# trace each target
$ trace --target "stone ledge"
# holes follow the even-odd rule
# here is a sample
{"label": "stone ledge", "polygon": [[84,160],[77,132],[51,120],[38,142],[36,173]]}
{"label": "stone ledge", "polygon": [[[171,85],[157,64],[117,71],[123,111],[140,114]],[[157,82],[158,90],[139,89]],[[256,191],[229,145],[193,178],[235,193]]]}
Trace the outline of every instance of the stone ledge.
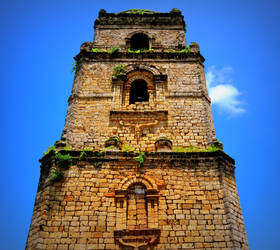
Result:
{"label": "stone ledge", "polygon": [[96,61],[103,60],[108,60],[111,62],[115,60],[113,59],[135,59],[139,60],[143,59],[164,60],[186,61],[191,62],[195,62],[197,61],[203,63],[205,60],[203,56],[198,52],[197,53],[193,52],[187,53],[164,52],[153,52],[139,53],[119,52],[112,54],[111,54],[104,52],[90,52],[83,50],[73,58],[77,61],[78,61],[84,58],[85,59]]}
{"label": "stone ledge", "polygon": [[[235,160],[228,155],[224,151],[218,150],[214,152],[145,152],[146,159],[147,161],[151,160],[152,161],[156,160],[163,161],[184,161],[188,160],[195,161],[204,161],[210,158],[212,159],[215,158],[218,160],[223,160],[227,161],[232,164],[235,164]],[[69,153],[72,157],[72,163],[74,164],[80,161],[91,162],[95,162],[96,160],[105,161],[128,160],[132,160],[140,154],[135,152],[111,151],[102,152],[98,151],[86,151],[86,157],[82,160],[79,159],[80,155],[83,150],[61,150],[57,152],[65,153]],[[50,153],[42,157],[39,161],[43,164],[47,163],[53,160],[55,155],[53,150]]]}
{"label": "stone ledge", "polygon": [[[166,110],[148,110],[132,109],[130,110],[111,110],[110,113],[110,120],[113,121],[124,121],[128,120],[133,121],[148,121],[154,123],[152,122],[159,121],[167,121],[168,117],[168,111]],[[155,125],[157,124],[150,124],[150,126]]]}
{"label": "stone ledge", "polygon": [[113,98],[113,94],[107,93],[92,93],[94,94],[81,95],[75,94],[71,94],[68,99],[68,102],[70,102],[74,99],[76,98],[81,99],[92,99],[109,98]]}
{"label": "stone ledge", "polygon": [[209,96],[203,92],[173,92],[172,94],[172,92],[166,95],[167,98],[187,97],[191,97],[193,98],[198,97],[202,97],[206,98],[206,99],[210,104],[211,102],[211,100]]}
{"label": "stone ledge", "polygon": [[110,115],[115,114],[138,114],[136,113],[143,114],[155,114],[159,113],[168,114],[168,111],[166,110],[112,110],[111,112],[110,110]]}

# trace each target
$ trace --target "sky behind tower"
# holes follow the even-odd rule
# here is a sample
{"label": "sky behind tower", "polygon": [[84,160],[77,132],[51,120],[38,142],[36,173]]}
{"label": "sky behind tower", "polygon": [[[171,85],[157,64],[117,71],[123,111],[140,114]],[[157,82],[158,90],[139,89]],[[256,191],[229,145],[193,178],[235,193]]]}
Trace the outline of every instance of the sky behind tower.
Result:
{"label": "sky behind tower", "polygon": [[187,24],[186,43],[197,42],[205,59],[205,67],[207,83],[212,102],[212,110],[217,138],[224,143],[224,151],[236,160],[236,178],[239,195],[250,247],[259,250],[280,249],[279,188],[279,163],[277,159],[279,140],[279,68],[280,20],[279,16],[280,2],[276,0],[214,0],[132,1],[59,0],[37,1],[2,0],[0,14],[1,95],[1,157],[2,161],[0,189],[1,194],[0,219],[0,249],[11,250],[24,249],[32,214],[40,172],[38,160],[46,149],[60,138],[67,109],[67,99],[70,95],[73,79],[71,72],[73,58],[79,51],[80,45],[84,42],[93,40],[93,23],[102,8],[110,12],[118,12],[134,8],[147,9],[163,12],[168,12],[175,7],[181,10]]}

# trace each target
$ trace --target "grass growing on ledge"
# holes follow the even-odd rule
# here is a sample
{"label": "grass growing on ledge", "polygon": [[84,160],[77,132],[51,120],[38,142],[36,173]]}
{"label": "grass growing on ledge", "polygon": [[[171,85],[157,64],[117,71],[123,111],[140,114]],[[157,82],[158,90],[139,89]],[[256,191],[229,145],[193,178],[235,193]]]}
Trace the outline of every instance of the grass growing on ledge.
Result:
{"label": "grass growing on ledge", "polygon": [[125,152],[133,152],[134,150],[134,148],[128,145],[123,145],[122,147],[122,151]]}
{"label": "grass growing on ledge", "polygon": [[201,149],[197,147],[191,146],[184,148],[185,147],[175,146],[172,149],[173,152],[214,152],[222,149],[219,148],[214,146],[209,146],[209,147],[205,149]]}
{"label": "grass growing on ledge", "polygon": [[190,53],[190,46],[185,46],[185,48],[181,50],[177,50],[171,51],[166,49],[162,51],[164,52],[167,53],[181,53],[186,54]]}
{"label": "grass growing on ledge", "polygon": [[190,51],[190,47],[189,46],[185,46],[185,48],[177,52],[177,51],[174,53],[189,53]]}
{"label": "grass growing on ledge", "polygon": [[130,53],[145,53],[154,52],[154,49],[150,48],[151,49],[142,49],[136,50],[130,49],[129,48],[127,52]]}
{"label": "grass growing on ledge", "polygon": [[[48,154],[53,151],[56,151],[57,149],[55,145],[52,146],[47,148],[47,149],[43,154],[44,156]],[[67,145],[62,149],[66,151],[68,151],[72,149]],[[59,149],[61,149],[60,147]]]}
{"label": "grass growing on ledge", "polygon": [[117,46],[113,46],[115,47],[112,47],[108,53],[110,54],[114,54],[118,52],[119,52],[119,47]]}
{"label": "grass growing on ledge", "polygon": [[219,148],[214,146],[210,146],[206,149],[207,150],[203,152],[214,152],[222,149]]}
{"label": "grass growing on ledge", "polygon": [[92,47],[91,52],[96,53],[100,52],[103,53],[109,53],[110,55],[118,52],[119,51],[119,47],[117,46],[112,47],[110,50],[104,49],[93,48]]}
{"label": "grass growing on ledge", "polygon": [[152,14],[161,13],[159,12],[153,11],[145,9],[132,9],[125,11],[119,13],[135,14],[141,14],[139,15],[148,14]]}
{"label": "grass growing on ledge", "polygon": [[92,47],[91,52],[96,53],[96,52],[100,52],[101,51],[97,48],[93,48]]}
{"label": "grass growing on ledge", "polygon": [[100,153],[103,154],[101,153],[106,153],[107,150],[113,149],[116,147],[114,146],[110,146],[103,148]]}

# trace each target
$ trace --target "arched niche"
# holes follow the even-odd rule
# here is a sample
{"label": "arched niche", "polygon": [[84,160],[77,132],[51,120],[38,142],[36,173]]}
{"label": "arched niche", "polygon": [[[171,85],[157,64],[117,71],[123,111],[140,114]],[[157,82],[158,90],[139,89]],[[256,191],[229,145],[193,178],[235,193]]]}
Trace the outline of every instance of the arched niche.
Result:
{"label": "arched niche", "polygon": [[146,70],[136,70],[129,72],[127,75],[127,80],[124,84],[123,97],[124,97],[123,102],[124,106],[128,106],[136,104],[141,105],[147,105],[152,108],[154,107],[155,103],[155,94],[156,88],[152,73]]}
{"label": "arched niche", "polygon": [[130,186],[127,190],[127,229],[147,229],[148,227],[148,212],[147,205],[148,207],[146,196],[147,190],[146,186],[141,183],[134,183],[134,184]]}
{"label": "arched niche", "polygon": [[132,36],[130,40],[130,49],[133,50],[149,50],[150,46],[150,44],[149,37],[145,34],[141,33],[137,33]]}
{"label": "arched niche", "polygon": [[117,229],[139,230],[159,227],[158,226],[158,190],[156,186],[152,180],[148,177],[134,177],[127,177],[121,184],[119,189],[115,190],[115,202],[116,206],[117,218],[116,225]]}
{"label": "arched niche", "polygon": [[[112,78],[113,95],[113,99],[112,108],[115,110],[128,110],[137,108],[138,109],[144,108],[145,109],[154,110],[158,108],[165,109],[165,93],[167,90],[167,75],[163,74],[158,68],[152,65],[146,64],[126,64],[126,70],[125,74]],[[132,99],[131,95],[135,95]],[[137,107],[134,105],[137,104]]]}
{"label": "arched niche", "polygon": [[137,30],[139,31],[134,31],[128,34],[129,35],[125,38],[126,44],[126,49],[138,50],[145,49],[147,50],[153,47],[154,41],[156,39],[146,32],[141,30]]}

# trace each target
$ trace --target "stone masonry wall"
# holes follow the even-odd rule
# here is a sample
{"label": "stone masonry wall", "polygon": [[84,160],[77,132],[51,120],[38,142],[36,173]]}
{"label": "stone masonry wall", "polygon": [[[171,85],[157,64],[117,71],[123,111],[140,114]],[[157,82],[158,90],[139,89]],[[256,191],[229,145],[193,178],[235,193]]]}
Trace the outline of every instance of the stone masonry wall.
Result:
{"label": "stone masonry wall", "polygon": [[185,32],[181,29],[173,29],[167,30],[166,28],[162,29],[146,29],[141,27],[121,29],[119,27],[114,29],[95,29],[94,46],[98,48],[105,49],[109,49],[115,46],[119,46],[124,51],[126,44],[125,38],[130,38],[133,34],[137,32],[139,33],[143,33],[147,35],[151,38],[153,38],[153,42],[154,46],[153,47],[165,49],[173,49],[179,46],[182,47],[186,46]]}
{"label": "stone masonry wall", "polygon": [[[129,83],[129,78],[144,79],[151,85],[152,85],[154,100],[150,99],[150,104],[129,105],[125,100],[125,83],[118,88],[113,86],[112,80],[113,68],[121,63],[118,61],[108,62],[99,62],[84,62],[77,71],[70,100],[63,136],[67,139],[68,144],[73,148],[81,149],[91,147],[98,150],[104,147],[104,143],[107,138],[113,135],[118,135],[121,141],[125,144],[129,145],[135,149],[153,151],[154,142],[162,135],[169,137],[173,142],[173,146],[197,146],[204,148],[215,139],[214,129],[212,119],[210,104],[207,93],[205,80],[202,75],[204,74],[203,68],[199,63],[187,62],[174,63],[160,62],[153,62],[152,66],[149,62],[144,62],[140,65],[145,65],[150,67],[155,67],[162,74],[167,76],[167,81],[163,83],[158,84],[151,80],[153,75],[145,77],[145,74],[151,74],[151,72],[140,70],[133,71],[127,75]],[[155,122],[156,119],[158,123],[151,126],[146,126],[137,136],[135,124],[149,124]],[[127,62],[120,62],[127,65],[135,65],[129,60]],[[167,113],[159,116],[157,111],[164,111]],[[110,111],[120,112],[115,115],[110,115]],[[125,119],[122,111],[128,111]],[[144,114],[148,111],[152,112],[149,114]],[[124,119],[123,124],[119,121]],[[136,74],[135,78],[132,74]]]}
{"label": "stone masonry wall", "polygon": [[[76,57],[76,71],[64,128],[61,140],[57,141],[51,151],[41,159],[41,174],[26,249],[74,250],[95,249],[151,250],[162,249],[249,249],[234,176],[234,160],[220,150],[222,146],[216,140],[205,76],[202,56],[198,44],[192,43],[186,48],[185,24],[181,11],[174,9],[167,13],[160,13],[143,10],[132,10],[119,13],[108,13],[101,9],[94,25],[95,31],[94,43],[86,42],[82,44],[80,53]],[[137,33],[143,33],[149,38],[142,42],[148,50],[128,50],[133,42],[132,36]],[[176,153],[176,146],[178,151],[190,146],[195,146],[199,152]],[[216,152],[202,152],[210,145],[220,145]],[[109,50],[114,46],[121,47],[115,51]],[[60,164],[67,161],[67,165]]]}
{"label": "stone masonry wall", "polygon": [[233,244],[233,248],[238,249],[243,249],[247,247],[248,242],[243,217],[241,210],[238,193],[237,191],[236,182],[234,176],[233,169],[227,168],[221,161],[220,166],[224,171],[221,171],[221,185],[222,185],[225,198],[225,212],[226,210],[228,220],[230,224],[231,233],[231,237]]}
{"label": "stone masonry wall", "polygon": [[[151,244],[152,249],[249,249],[247,241],[234,179],[234,168],[232,159],[220,151],[213,153],[158,153],[148,154],[143,167],[139,168],[132,154],[113,152],[101,156],[95,153],[83,160],[78,160],[79,153],[73,154],[73,164],[70,169],[64,171],[65,179],[55,183],[50,183],[48,177],[49,169],[54,167],[54,161],[51,160],[51,156],[46,156],[43,161],[41,178],[35,204],[34,213],[26,249],[128,249],[121,246],[114,231],[126,233],[125,229],[131,229],[128,218],[134,214],[133,205],[129,207],[130,202],[125,196],[120,204],[118,192],[122,194],[134,184],[141,184],[147,187],[147,197],[149,189],[156,193],[152,202],[147,198],[147,221],[146,226],[149,233],[160,232],[157,241]],[[97,166],[95,162],[101,162],[102,166]],[[142,237],[136,233],[139,242]]]}

